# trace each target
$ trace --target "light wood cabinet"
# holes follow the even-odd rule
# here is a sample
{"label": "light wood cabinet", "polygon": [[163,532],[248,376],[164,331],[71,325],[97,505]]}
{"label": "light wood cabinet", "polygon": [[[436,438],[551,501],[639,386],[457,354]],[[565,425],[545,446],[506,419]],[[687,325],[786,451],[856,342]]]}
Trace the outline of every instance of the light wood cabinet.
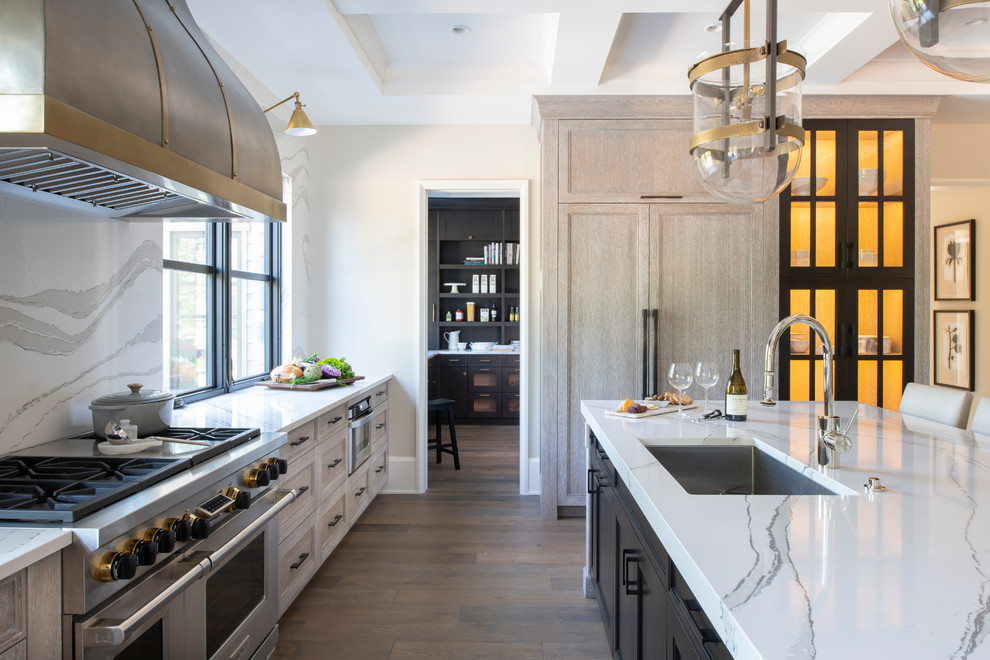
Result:
{"label": "light wood cabinet", "polygon": [[32,658],[57,658],[61,653],[61,561],[59,551],[46,557],[0,581],[0,660]]}
{"label": "light wood cabinet", "polygon": [[[304,423],[288,431],[289,441],[282,451],[282,456],[288,459],[288,472],[279,484],[282,489],[297,489],[299,498],[279,515],[279,611],[281,615],[298,595],[328,557],[371,501],[386,486],[388,475],[388,394],[387,383],[383,384],[352,397],[347,402],[324,411],[313,421]],[[373,406],[386,411],[372,431],[372,457],[352,475],[347,474],[347,432],[346,407],[370,395]]]}

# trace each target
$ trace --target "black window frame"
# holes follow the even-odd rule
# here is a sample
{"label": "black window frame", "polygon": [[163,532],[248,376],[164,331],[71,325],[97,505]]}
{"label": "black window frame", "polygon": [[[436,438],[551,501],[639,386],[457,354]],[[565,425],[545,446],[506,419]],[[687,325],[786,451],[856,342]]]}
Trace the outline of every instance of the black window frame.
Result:
{"label": "black window frame", "polygon": [[[266,251],[265,258],[268,274],[236,270],[231,267],[232,223],[222,222],[205,222],[207,263],[200,264],[163,258],[163,273],[169,270],[202,274],[207,277],[207,353],[210,357],[207,372],[210,385],[176,394],[178,405],[240,390],[268,377],[270,371],[278,364],[281,341],[281,223],[268,223],[266,227]],[[265,338],[265,371],[238,379],[233,378],[233,363],[231,355],[231,283],[234,278],[266,282],[267,325],[270,329]],[[163,305],[170,305],[173,301],[165,300]]]}

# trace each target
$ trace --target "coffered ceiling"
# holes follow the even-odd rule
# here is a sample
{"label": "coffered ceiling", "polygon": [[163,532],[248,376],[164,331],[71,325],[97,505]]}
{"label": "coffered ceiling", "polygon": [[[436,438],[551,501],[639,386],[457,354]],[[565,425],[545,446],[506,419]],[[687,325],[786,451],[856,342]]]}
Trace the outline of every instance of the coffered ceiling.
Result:
{"label": "coffered ceiling", "polygon": [[[279,98],[299,91],[314,124],[528,124],[534,94],[689,94],[686,75],[689,64],[703,52],[719,48],[721,35],[712,29],[728,1],[724,0],[288,0],[188,0],[201,29]],[[805,94],[951,94],[943,105],[946,121],[986,121],[990,86],[956,81],[935,73],[917,61],[898,41],[885,0],[780,0],[778,36],[809,59]],[[753,0],[752,38],[762,39],[765,33],[763,0]],[[742,39],[741,10],[732,24],[733,40]]]}

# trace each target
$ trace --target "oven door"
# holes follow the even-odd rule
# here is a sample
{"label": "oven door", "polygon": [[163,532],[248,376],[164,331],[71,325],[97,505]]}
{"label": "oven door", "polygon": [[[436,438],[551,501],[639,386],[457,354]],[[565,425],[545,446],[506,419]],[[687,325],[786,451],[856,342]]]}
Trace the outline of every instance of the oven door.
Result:
{"label": "oven door", "polygon": [[348,475],[352,474],[371,456],[371,436],[374,425],[385,412],[385,408],[381,407],[354,420],[349,423],[349,432],[347,460]]}
{"label": "oven door", "polygon": [[[77,617],[73,625],[74,657],[78,659],[131,658],[173,660],[189,658],[251,658],[257,649],[277,638],[277,569],[278,513],[295,499],[296,492],[272,491],[263,496],[249,509],[221,525],[189,553],[162,567],[109,604],[88,615]],[[269,506],[258,506],[263,501]]]}

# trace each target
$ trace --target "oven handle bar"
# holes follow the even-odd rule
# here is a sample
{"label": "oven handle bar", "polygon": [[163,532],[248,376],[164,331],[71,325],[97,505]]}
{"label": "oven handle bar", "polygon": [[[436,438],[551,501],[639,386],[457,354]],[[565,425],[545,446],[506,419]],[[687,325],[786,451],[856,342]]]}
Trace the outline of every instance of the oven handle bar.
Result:
{"label": "oven handle bar", "polygon": [[263,527],[299,496],[297,489],[286,491],[276,491],[274,495],[284,494],[274,506],[210,555],[204,558],[191,569],[150,601],[127,618],[112,625],[97,625],[85,628],[85,647],[116,646],[122,644],[129,633],[148,619],[159,609],[171,601],[190,585],[211,572],[214,566],[220,563],[229,555],[239,550],[246,539]]}

